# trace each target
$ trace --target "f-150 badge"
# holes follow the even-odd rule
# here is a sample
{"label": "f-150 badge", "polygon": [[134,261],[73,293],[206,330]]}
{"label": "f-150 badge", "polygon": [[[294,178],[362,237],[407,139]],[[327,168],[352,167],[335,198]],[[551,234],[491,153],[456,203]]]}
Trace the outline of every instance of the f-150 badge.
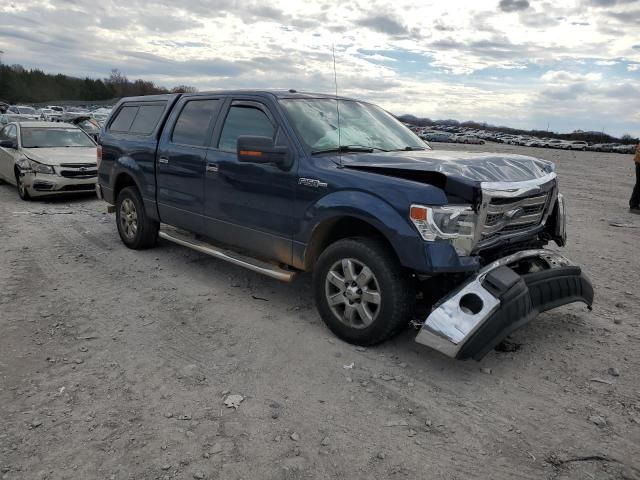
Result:
{"label": "f-150 badge", "polygon": [[305,186],[317,188],[321,187],[325,188],[329,185],[325,182],[321,182],[320,180],[307,178],[299,178],[299,179],[298,183]]}

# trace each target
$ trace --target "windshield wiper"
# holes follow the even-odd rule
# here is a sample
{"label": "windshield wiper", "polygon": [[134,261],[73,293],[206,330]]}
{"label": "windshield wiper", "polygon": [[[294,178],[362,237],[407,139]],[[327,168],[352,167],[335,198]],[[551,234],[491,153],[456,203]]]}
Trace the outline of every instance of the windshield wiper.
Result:
{"label": "windshield wiper", "polygon": [[322,150],[316,150],[311,152],[312,155],[324,153],[338,152],[343,153],[357,152],[366,153],[371,153],[375,150],[386,152],[387,151],[376,147],[370,147],[359,145],[342,145],[338,147]]}

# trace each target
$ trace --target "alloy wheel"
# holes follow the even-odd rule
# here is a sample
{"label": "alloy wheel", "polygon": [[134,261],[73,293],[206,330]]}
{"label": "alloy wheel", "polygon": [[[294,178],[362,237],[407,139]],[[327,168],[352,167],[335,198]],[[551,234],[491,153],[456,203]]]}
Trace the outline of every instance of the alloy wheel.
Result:
{"label": "alloy wheel", "polygon": [[125,198],[122,202],[120,208],[120,222],[122,229],[122,231],[127,238],[131,240],[135,238],[138,228],[137,213],[135,205],[130,198]]}
{"label": "alloy wheel", "polygon": [[325,284],[325,294],[329,307],[336,318],[349,327],[360,329],[370,326],[375,320],[380,312],[381,300],[381,294],[379,284],[374,274],[370,268],[360,261],[352,258],[336,261],[327,273]]}

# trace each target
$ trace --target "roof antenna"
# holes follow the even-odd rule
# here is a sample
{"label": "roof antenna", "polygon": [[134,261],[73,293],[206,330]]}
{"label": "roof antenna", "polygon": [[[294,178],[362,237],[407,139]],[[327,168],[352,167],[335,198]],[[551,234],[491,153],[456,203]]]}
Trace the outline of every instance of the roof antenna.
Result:
{"label": "roof antenna", "polygon": [[343,168],[341,152],[341,142],[340,119],[339,104],[338,95],[338,91],[337,72],[336,68],[335,47],[335,43],[333,43],[332,46],[333,61],[334,73],[335,95],[336,103],[337,119],[338,127],[338,148],[339,168]]}

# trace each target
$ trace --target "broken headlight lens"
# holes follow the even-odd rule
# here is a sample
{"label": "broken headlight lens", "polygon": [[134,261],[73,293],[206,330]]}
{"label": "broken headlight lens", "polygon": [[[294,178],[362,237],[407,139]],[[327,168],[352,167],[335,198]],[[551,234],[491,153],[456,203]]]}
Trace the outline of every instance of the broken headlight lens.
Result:
{"label": "broken headlight lens", "polygon": [[52,166],[39,163],[33,160],[29,159],[28,164],[30,168],[33,172],[47,174],[55,174],[55,170]]}
{"label": "broken headlight lens", "polygon": [[460,205],[438,206],[431,207],[413,204],[410,208],[410,217],[424,241],[448,240],[460,255],[468,255],[473,250],[477,219],[477,215],[470,205]]}

